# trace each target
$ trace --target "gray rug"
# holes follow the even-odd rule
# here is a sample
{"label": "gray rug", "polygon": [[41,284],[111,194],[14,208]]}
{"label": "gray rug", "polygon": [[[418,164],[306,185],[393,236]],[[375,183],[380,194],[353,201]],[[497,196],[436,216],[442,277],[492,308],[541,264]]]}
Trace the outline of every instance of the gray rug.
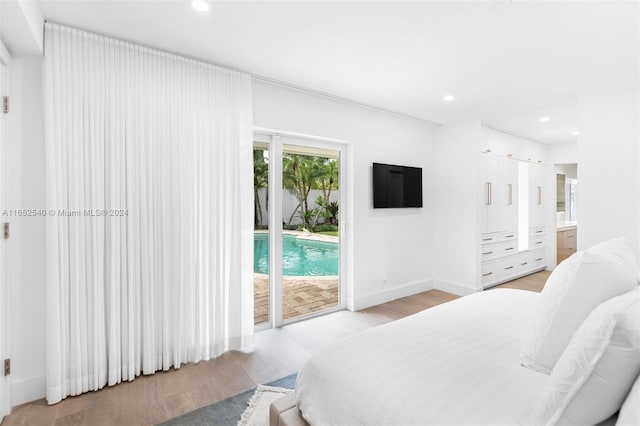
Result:
{"label": "gray rug", "polygon": [[[187,413],[175,418],[169,420],[160,424],[162,426],[195,425],[213,425],[236,426],[246,408],[248,402],[255,391],[255,388],[239,394]],[[297,375],[295,373],[267,384],[265,385],[293,389],[295,384]]]}

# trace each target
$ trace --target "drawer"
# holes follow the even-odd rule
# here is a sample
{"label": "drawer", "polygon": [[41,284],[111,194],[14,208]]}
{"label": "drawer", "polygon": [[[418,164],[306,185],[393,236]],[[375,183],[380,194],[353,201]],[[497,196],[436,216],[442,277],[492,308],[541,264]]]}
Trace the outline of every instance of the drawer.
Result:
{"label": "drawer", "polygon": [[531,265],[531,257],[529,252],[523,252],[517,256],[518,271],[519,275],[520,273],[524,273],[534,268]]}
{"label": "drawer", "polygon": [[519,268],[520,264],[519,259],[520,256],[513,256],[504,259],[500,262],[502,271],[501,272],[501,279],[507,279],[518,274],[520,270]]}
{"label": "drawer", "polygon": [[544,248],[546,244],[545,243],[545,236],[541,236],[539,237],[531,237],[529,243],[529,250],[534,250]]}
{"label": "drawer", "polygon": [[546,266],[545,255],[545,251],[543,250],[535,250],[529,252],[529,265],[532,267],[529,269],[535,269],[540,268]]}
{"label": "drawer", "polygon": [[485,286],[498,281],[500,278],[501,270],[500,268],[501,262],[489,262],[481,265],[481,282],[483,286]]}
{"label": "drawer", "polygon": [[500,245],[494,245],[485,245],[481,246],[480,252],[481,258],[481,262],[485,262],[493,260],[499,257],[501,253],[500,251],[501,247]]}
{"label": "drawer", "polygon": [[481,234],[480,240],[480,244],[482,245],[491,244],[498,242],[498,233],[489,233],[485,234]]}
{"label": "drawer", "polygon": [[532,237],[540,236],[545,234],[545,227],[533,227],[529,229],[529,236]]}
{"label": "drawer", "polygon": [[514,231],[510,231],[512,232],[503,232],[499,233],[498,237],[498,241],[507,241],[516,240],[517,238],[517,233]]}
{"label": "drawer", "polygon": [[499,258],[507,256],[512,256],[518,253],[518,244],[517,240],[511,240],[513,241],[504,242],[496,245],[496,251],[497,253],[496,258]]}
{"label": "drawer", "polygon": [[575,230],[568,230],[563,232],[564,238],[564,243],[566,248],[570,248],[575,249],[577,244],[576,245],[577,237],[577,231]]}

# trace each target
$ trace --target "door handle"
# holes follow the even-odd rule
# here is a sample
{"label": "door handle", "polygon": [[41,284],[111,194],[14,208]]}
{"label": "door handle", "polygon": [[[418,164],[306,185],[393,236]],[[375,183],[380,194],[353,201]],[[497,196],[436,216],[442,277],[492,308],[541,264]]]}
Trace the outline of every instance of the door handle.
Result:
{"label": "door handle", "polygon": [[536,204],[541,205],[542,203],[542,190],[541,186],[539,186],[537,187],[538,193],[538,203]]}

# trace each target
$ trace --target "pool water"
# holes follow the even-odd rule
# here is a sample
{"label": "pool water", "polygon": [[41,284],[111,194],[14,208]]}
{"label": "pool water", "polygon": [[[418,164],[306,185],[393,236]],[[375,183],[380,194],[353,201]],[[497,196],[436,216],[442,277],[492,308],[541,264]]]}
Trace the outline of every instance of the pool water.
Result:
{"label": "pool water", "polygon": [[[338,276],[339,264],[339,245],[335,243],[297,239],[295,235],[283,234],[283,275],[288,276]],[[254,273],[269,274],[269,235],[265,233],[255,233],[254,238]]]}

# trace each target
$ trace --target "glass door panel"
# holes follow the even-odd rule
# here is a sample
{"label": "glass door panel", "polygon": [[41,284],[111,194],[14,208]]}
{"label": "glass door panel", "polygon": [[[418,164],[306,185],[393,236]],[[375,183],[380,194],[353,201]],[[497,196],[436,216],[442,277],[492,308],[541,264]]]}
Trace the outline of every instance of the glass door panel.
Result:
{"label": "glass door panel", "polygon": [[340,258],[339,225],[340,177],[340,151],[329,150],[298,145],[282,145],[282,198],[281,202],[282,214],[282,320],[286,321],[323,311],[338,308],[340,299]]}
{"label": "glass door panel", "polygon": [[254,325],[270,322],[270,264],[269,247],[270,243],[269,228],[268,194],[269,186],[269,144],[256,142],[253,151],[254,183],[254,305]]}

